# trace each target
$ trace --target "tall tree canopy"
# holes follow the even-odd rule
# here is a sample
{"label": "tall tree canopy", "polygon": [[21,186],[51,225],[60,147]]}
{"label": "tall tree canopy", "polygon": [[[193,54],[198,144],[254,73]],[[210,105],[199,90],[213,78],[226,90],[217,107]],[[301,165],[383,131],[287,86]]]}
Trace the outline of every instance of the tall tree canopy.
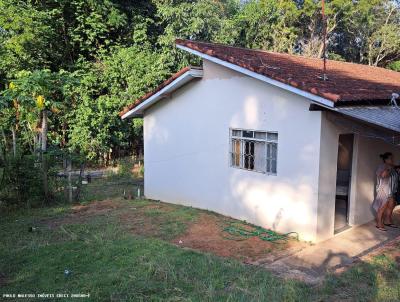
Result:
{"label": "tall tree canopy", "polygon": [[[122,0],[0,0],[0,107],[0,127],[3,145],[12,150],[12,140],[25,152],[34,149],[40,134],[43,141],[43,119],[48,117],[48,143],[79,152],[93,160],[111,157],[122,152],[136,150],[140,144],[141,122],[127,123],[120,120],[117,114],[121,108],[158,84],[170,74],[194,60],[174,47],[175,37],[231,44],[246,47],[318,57],[323,57],[321,1],[309,0],[141,0],[134,1]],[[378,66],[400,70],[400,4],[398,0],[326,0],[327,32],[327,54],[329,58]]]}

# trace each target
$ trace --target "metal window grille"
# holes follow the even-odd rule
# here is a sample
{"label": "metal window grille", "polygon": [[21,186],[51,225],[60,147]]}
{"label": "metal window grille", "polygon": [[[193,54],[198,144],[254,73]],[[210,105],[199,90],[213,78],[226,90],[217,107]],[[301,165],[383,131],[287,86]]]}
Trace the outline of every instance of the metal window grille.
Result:
{"label": "metal window grille", "polygon": [[257,131],[237,129],[230,129],[231,143],[231,166],[242,169],[258,172],[272,174],[277,174],[277,163],[278,133],[274,132]]}

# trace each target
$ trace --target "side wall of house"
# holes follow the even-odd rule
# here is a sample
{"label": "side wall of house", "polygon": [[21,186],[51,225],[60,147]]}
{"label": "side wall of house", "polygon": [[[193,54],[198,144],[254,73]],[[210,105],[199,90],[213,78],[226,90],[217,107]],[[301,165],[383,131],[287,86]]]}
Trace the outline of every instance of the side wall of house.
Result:
{"label": "side wall of house", "polygon": [[320,156],[319,163],[320,161],[319,182],[319,192],[317,234],[317,241],[322,241],[333,236],[334,228],[335,199],[336,189],[337,162],[338,150],[338,140],[341,130],[329,121],[326,117],[326,113],[323,111],[321,122],[321,149],[319,154]]}
{"label": "side wall of house", "polygon": [[378,166],[382,162],[378,155],[387,152],[391,152],[394,154],[396,161],[400,160],[400,149],[379,139],[372,139],[360,135],[358,141],[357,149],[358,149],[356,170],[355,195],[355,201],[352,208],[350,210],[350,224],[357,225],[363,224],[374,219],[375,214],[371,207],[373,201],[375,196],[376,176],[376,170]]}
{"label": "side wall of house", "polygon": [[[375,172],[377,167],[381,162],[378,155],[388,151],[394,153],[396,158],[400,160],[400,149],[377,138],[368,138],[360,134],[355,134],[354,143],[352,165],[352,174],[349,207],[349,225],[354,226],[364,224],[374,219],[374,213],[371,206],[374,199],[376,179]],[[335,201],[339,134],[345,134],[352,132],[333,120],[335,120],[329,113],[325,112],[322,116],[320,163],[318,215],[317,241],[321,241],[333,236],[334,230]]]}
{"label": "side wall of house", "polygon": [[[168,99],[164,99],[146,111],[144,120],[145,184],[145,194],[148,198],[197,207],[211,210],[283,232],[294,231],[298,232],[302,239],[314,241],[316,237],[321,124],[321,112],[309,112],[310,102],[304,98],[204,60],[204,79],[192,82],[177,91]],[[277,131],[279,135],[278,150],[278,174],[274,176],[230,167],[230,128],[237,128],[268,131]]]}

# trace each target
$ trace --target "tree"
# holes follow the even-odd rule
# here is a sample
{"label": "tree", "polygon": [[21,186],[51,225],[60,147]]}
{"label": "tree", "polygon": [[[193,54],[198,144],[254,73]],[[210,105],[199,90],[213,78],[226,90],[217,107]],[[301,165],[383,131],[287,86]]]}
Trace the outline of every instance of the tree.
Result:
{"label": "tree", "polygon": [[57,33],[52,25],[55,19],[55,10],[40,11],[35,8],[30,1],[22,1],[0,0],[0,75],[13,78],[17,72],[21,70],[30,70],[54,67],[60,64],[62,53],[58,47],[57,42]]}
{"label": "tree", "polygon": [[[10,83],[9,88],[3,92],[6,101],[14,100],[13,101],[16,112],[16,120],[18,126],[20,117],[24,117],[25,123],[31,124],[32,117],[37,117],[36,121],[37,127],[33,127],[33,131],[40,133],[40,140],[34,139],[34,150],[37,142],[39,142],[37,149],[40,150],[43,174],[43,187],[44,195],[47,201],[48,195],[48,170],[46,153],[47,149],[48,133],[49,126],[48,121],[49,114],[61,112],[66,102],[65,86],[69,83],[70,79],[69,74],[62,71],[58,73],[54,73],[49,70],[44,69],[31,72],[20,72],[16,78]],[[15,134],[13,131],[13,142],[15,139]],[[32,137],[36,138],[36,132]]]}
{"label": "tree", "polygon": [[[9,99],[15,100],[19,105],[20,109],[20,113],[27,122],[32,121],[32,117],[36,117],[37,127],[40,131],[40,150],[46,152],[47,148],[48,126],[48,121],[49,115],[54,115],[65,108],[67,94],[63,88],[72,80],[69,74],[63,71],[55,73],[45,69],[31,72],[20,72],[13,81],[13,87],[6,90],[2,93]],[[29,128],[32,129],[31,125]]]}
{"label": "tree", "polygon": [[[177,50],[174,46],[175,37],[224,43],[240,46],[319,57],[323,55],[322,19],[320,1],[310,0],[155,0],[150,1],[106,0],[58,0],[22,1],[0,0],[0,91],[1,96],[0,129],[1,140],[9,152],[18,149],[25,154],[39,149],[46,150],[47,146],[55,146],[76,151],[93,160],[109,158],[120,151],[138,149],[133,146],[141,144],[141,120],[136,120],[133,125],[119,120],[118,112],[127,104],[154,87],[170,74],[189,64],[200,64],[200,59]],[[327,32],[327,51],[330,58],[391,68],[397,71],[400,59],[399,2],[391,0],[326,0]],[[15,86],[15,91],[9,88],[11,81]]]}
{"label": "tree", "polygon": [[[165,64],[168,64],[171,69],[176,69],[191,62],[188,55],[178,51],[174,48],[174,42],[176,38],[190,39],[213,42],[221,40],[220,33],[225,23],[230,16],[238,10],[238,1],[230,0],[223,1],[219,0],[193,0],[189,1],[177,0],[154,0],[157,9],[156,20],[159,27],[163,29],[163,33],[158,37],[158,44],[161,48]],[[198,61],[193,62],[198,64]]]}
{"label": "tree", "polygon": [[294,1],[255,0],[251,0],[244,3],[236,12],[233,17],[224,22],[221,31],[218,35],[217,41],[234,44],[244,47],[251,48],[263,49],[280,52],[293,52],[294,47],[297,35],[297,31],[294,26],[294,22],[298,17],[299,12]]}
{"label": "tree", "polygon": [[[4,143],[4,147],[6,152],[8,151],[8,140],[6,134],[8,130],[12,133],[12,144],[13,156],[16,157],[17,153],[17,133],[19,122],[18,117],[19,119],[19,106],[18,101],[11,96],[3,93],[3,95],[0,99],[0,122],[2,138]],[[8,89],[11,91],[15,89],[15,84],[11,82],[8,86]]]}
{"label": "tree", "polygon": [[400,13],[398,4],[390,2],[381,7],[378,7],[379,14],[378,12],[374,30],[368,40],[368,64],[376,66],[381,65],[385,65],[400,58]]}
{"label": "tree", "polygon": [[82,75],[81,85],[76,88],[80,100],[70,117],[70,129],[69,133],[70,145],[73,150],[84,154],[90,159],[101,159],[105,162],[109,161],[113,153],[130,145],[140,133],[141,123],[136,123],[134,127],[119,118],[118,114],[122,107],[130,103],[154,87],[169,75],[170,71],[164,64],[162,55],[147,48],[141,48],[137,46],[132,46],[128,48],[116,47],[109,53],[99,57],[98,63],[88,63],[83,67],[85,70]]}

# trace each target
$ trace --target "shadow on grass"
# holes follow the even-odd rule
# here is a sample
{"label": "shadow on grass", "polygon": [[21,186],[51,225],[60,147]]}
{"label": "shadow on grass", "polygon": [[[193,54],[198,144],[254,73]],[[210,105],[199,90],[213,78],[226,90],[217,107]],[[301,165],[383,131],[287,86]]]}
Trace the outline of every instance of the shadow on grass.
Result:
{"label": "shadow on grass", "polygon": [[[266,271],[258,268],[245,266],[236,261],[223,259],[207,254],[184,250],[157,239],[131,236],[125,233],[112,218],[107,216],[92,219],[83,224],[63,225],[64,231],[57,229],[44,229],[31,233],[26,230],[33,222],[30,218],[25,218],[15,223],[9,223],[7,227],[13,227],[15,231],[6,236],[11,237],[6,246],[0,249],[1,264],[0,271],[9,277],[7,284],[1,288],[0,293],[42,292],[55,293],[90,293],[92,301],[145,301],[154,300],[227,301],[306,301],[310,296],[310,290],[303,284],[296,282],[287,282],[276,278]],[[20,240],[24,242],[17,247],[11,242]],[[68,276],[63,275],[65,268],[73,272]],[[1,229],[2,235],[7,234],[7,229]]]}
{"label": "shadow on grass", "polygon": [[[162,226],[159,236],[151,238],[129,232],[129,228],[119,220],[121,214],[118,209],[95,216],[86,216],[73,223],[62,223],[61,227],[51,228],[39,222],[67,217],[71,211],[70,205],[64,205],[15,213],[0,219],[0,294],[7,293],[47,292],[52,293],[89,293],[92,301],[238,301],[400,301],[400,272],[399,265],[400,255],[391,253],[378,255],[367,261],[362,262],[340,275],[330,275],[323,284],[317,287],[294,281],[284,280],[259,267],[244,265],[240,262],[190,250],[181,249],[165,241],[183,232],[187,222],[197,218],[195,209],[170,205],[159,208],[156,203],[142,200],[126,203],[137,212],[136,216],[131,218],[137,229],[144,228],[141,218],[148,217],[153,224]],[[63,274],[66,269],[72,272],[68,277]],[[39,227],[32,232],[29,231],[32,226]]]}
{"label": "shadow on grass", "polygon": [[359,263],[347,271],[342,274],[329,276],[321,287],[319,299],[322,301],[400,301],[400,272],[399,267],[395,260],[390,256],[383,254],[374,257],[368,262],[364,261]]}

